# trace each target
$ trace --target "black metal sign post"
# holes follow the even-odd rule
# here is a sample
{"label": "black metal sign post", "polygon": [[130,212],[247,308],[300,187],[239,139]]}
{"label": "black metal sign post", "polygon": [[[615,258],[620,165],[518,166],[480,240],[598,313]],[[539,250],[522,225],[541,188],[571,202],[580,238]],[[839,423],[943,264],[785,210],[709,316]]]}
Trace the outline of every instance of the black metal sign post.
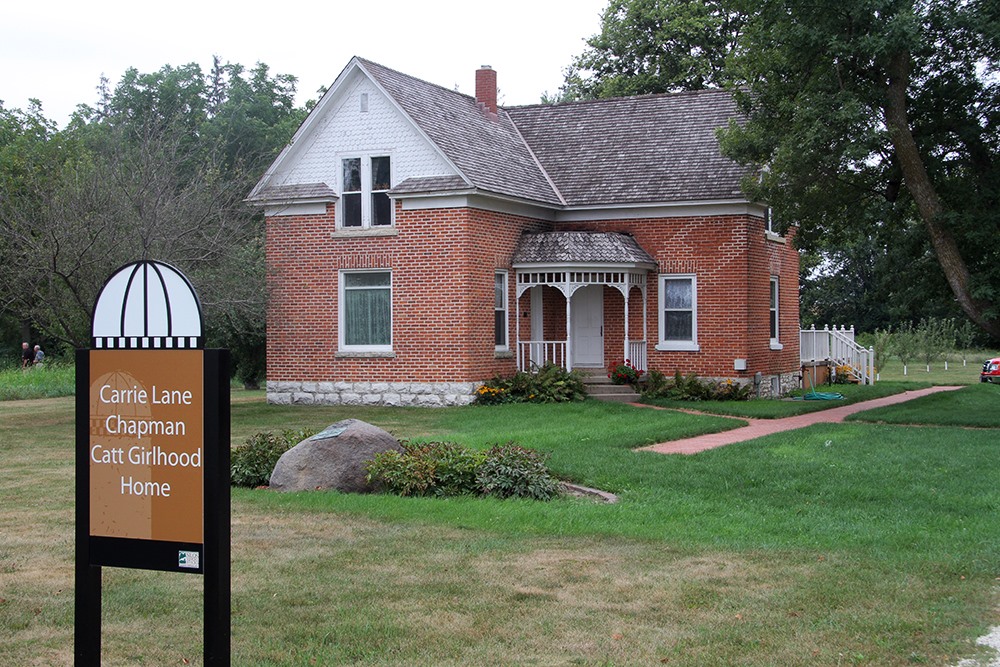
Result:
{"label": "black metal sign post", "polygon": [[80,667],[101,665],[101,617],[102,567],[124,567],[204,575],[204,665],[229,667],[231,631],[229,445],[230,438],[229,351],[203,349],[200,306],[188,280],[174,268],[158,262],[140,262],[121,268],[107,281],[95,306],[92,349],[76,351],[76,539],[75,664]]}

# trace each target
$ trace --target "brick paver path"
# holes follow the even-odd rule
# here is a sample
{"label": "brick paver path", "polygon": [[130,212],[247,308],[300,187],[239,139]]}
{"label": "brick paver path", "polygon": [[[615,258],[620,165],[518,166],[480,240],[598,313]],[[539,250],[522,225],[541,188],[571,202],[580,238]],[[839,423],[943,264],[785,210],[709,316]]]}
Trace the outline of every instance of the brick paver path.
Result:
{"label": "brick paver path", "polygon": [[740,418],[750,423],[746,426],[719,433],[703,435],[685,439],[651,445],[640,450],[668,454],[691,454],[780,432],[802,428],[818,423],[828,423],[841,422],[847,415],[874,408],[901,403],[933,393],[956,390],[962,388],[957,386],[937,386],[930,388],[910,391],[878,399],[856,403],[791,417],[778,419],[752,419]]}

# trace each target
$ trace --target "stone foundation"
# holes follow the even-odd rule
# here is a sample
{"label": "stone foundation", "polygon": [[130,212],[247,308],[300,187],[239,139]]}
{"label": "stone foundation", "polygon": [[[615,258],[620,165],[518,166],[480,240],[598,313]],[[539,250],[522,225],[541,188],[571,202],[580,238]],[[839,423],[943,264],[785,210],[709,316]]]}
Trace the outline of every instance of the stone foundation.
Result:
{"label": "stone foundation", "polygon": [[801,388],[801,376],[797,373],[786,373],[770,376],[764,376],[761,381],[759,388],[759,396],[762,398],[780,398],[787,395],[790,391]]}
{"label": "stone foundation", "polygon": [[268,381],[266,387],[268,403],[283,405],[342,405],[442,407],[467,405],[472,403],[478,383],[396,383],[362,382],[308,382]]}
{"label": "stone foundation", "polygon": [[715,382],[723,382],[729,379],[743,386],[750,386],[753,392],[752,396],[756,398],[780,398],[786,396],[790,391],[801,388],[801,376],[797,373],[786,373],[774,375],[763,375],[759,385],[755,386],[753,377],[747,378],[714,378]]}

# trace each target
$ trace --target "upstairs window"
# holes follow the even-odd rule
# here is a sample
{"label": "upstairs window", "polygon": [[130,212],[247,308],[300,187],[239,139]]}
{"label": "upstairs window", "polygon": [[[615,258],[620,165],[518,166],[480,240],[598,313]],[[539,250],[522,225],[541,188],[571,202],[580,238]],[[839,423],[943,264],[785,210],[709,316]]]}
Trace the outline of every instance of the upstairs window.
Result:
{"label": "upstairs window", "polygon": [[342,227],[362,227],[362,215],[361,158],[348,158],[343,160],[343,188],[342,192],[343,214]]}
{"label": "upstairs window", "polygon": [[350,157],[342,159],[341,221],[340,227],[347,228],[385,227],[393,225],[393,205],[387,193],[391,187],[391,161],[389,156],[374,156],[372,157]]}
{"label": "upstairs window", "polygon": [[392,204],[388,194],[391,184],[390,157],[385,156],[371,158],[371,226],[387,226],[392,224]]}

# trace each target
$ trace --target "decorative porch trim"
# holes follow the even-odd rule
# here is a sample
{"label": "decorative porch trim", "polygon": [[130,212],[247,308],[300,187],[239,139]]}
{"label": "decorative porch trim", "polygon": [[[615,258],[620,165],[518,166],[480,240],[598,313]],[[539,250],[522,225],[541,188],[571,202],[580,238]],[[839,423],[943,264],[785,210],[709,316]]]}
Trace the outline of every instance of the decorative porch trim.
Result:
{"label": "decorative porch trim", "polygon": [[[566,340],[554,341],[522,341],[520,329],[520,317],[516,318],[517,363],[519,370],[529,370],[532,358],[537,358],[539,351],[552,351],[558,345],[559,353],[553,353],[551,361],[558,363],[568,370],[573,370],[572,297],[577,290],[587,286],[601,285],[615,288],[623,295],[625,331],[622,358],[645,364],[648,321],[648,294],[647,277],[649,269],[637,266],[621,267],[552,264],[545,266],[519,267],[515,264],[516,278],[516,302],[532,288],[548,286],[559,290],[564,296],[566,307]],[[642,340],[630,340],[628,325],[630,321],[629,295],[634,288],[640,289],[643,303]],[[549,353],[545,352],[542,357],[549,361]]]}

